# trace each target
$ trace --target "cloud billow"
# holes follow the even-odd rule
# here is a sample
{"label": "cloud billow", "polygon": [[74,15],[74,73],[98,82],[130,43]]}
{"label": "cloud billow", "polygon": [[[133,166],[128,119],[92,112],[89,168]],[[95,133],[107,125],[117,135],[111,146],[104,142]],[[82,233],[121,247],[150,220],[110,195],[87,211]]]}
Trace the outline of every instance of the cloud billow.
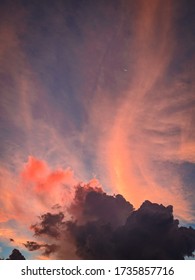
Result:
{"label": "cloud billow", "polygon": [[[166,259],[184,259],[185,256],[192,256],[195,249],[195,230],[190,227],[179,227],[179,220],[173,218],[173,207],[160,205],[146,200],[136,211],[133,206],[120,195],[112,196],[105,193],[99,189],[94,189],[88,186],[78,186],[73,202],[69,209],[72,214],[71,219],[65,219],[62,212],[55,214],[48,213],[41,216],[41,222],[33,227],[36,236],[48,238],[56,245],[55,250],[53,250],[54,258],[66,259],[70,258],[67,254],[63,255],[62,251],[62,247],[66,245],[67,240],[71,243],[78,258],[83,259]],[[56,227],[56,231],[52,230]]]}

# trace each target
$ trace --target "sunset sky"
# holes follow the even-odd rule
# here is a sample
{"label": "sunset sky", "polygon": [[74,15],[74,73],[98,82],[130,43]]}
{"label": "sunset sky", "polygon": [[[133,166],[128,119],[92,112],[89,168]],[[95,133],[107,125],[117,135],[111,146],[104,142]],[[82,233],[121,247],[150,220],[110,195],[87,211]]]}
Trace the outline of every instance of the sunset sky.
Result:
{"label": "sunset sky", "polygon": [[97,0],[36,0],[5,0],[0,2],[0,190],[0,256],[7,257],[13,248],[19,248],[27,258],[42,258],[40,252],[29,252],[23,244],[28,240],[34,240],[32,225],[36,223],[39,216],[57,209],[69,207],[74,199],[75,188],[78,184],[101,188],[109,195],[120,194],[137,209],[147,200],[166,206],[173,205],[174,218],[179,219],[181,225],[195,227],[195,78],[195,2],[191,0]]}

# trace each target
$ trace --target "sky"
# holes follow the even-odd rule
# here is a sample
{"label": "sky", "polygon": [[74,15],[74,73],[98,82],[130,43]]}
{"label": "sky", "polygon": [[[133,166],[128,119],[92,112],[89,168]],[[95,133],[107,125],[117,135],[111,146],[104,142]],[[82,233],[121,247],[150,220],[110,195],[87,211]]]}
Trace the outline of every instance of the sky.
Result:
{"label": "sky", "polygon": [[[79,217],[79,211],[71,212],[77,200],[78,185],[87,190],[94,189],[97,193],[106,192],[105,196],[114,202],[118,193],[133,206],[128,213],[133,212],[135,216],[153,207],[158,214],[164,211],[169,218],[172,212],[168,206],[172,204],[174,219],[179,219],[180,225],[195,228],[195,191],[194,187],[195,175],[195,83],[194,79],[195,37],[195,1],[173,0],[136,0],[109,0],[105,1],[75,0],[43,1],[29,0],[5,0],[0,2],[0,178],[0,256],[8,257],[11,248],[19,248],[27,258],[52,258],[50,254],[41,255],[39,250],[28,250],[27,241],[41,242],[38,249],[48,249],[51,242],[51,235],[39,233],[43,225],[40,221],[45,222],[47,212],[63,219],[57,220],[64,235],[63,216],[58,216],[59,212],[68,220],[75,219],[81,223],[88,223],[92,219]],[[54,258],[91,258],[81,251],[75,255],[75,250],[63,240],[67,252],[59,252]],[[124,224],[129,215],[120,216],[121,222],[116,226],[126,226],[129,230],[131,222]],[[76,243],[80,227],[73,230],[68,227],[66,231],[71,231]],[[165,205],[162,209],[152,204],[147,206],[144,201]],[[78,205],[76,209],[85,209],[84,203]],[[125,234],[120,228],[120,234]]]}

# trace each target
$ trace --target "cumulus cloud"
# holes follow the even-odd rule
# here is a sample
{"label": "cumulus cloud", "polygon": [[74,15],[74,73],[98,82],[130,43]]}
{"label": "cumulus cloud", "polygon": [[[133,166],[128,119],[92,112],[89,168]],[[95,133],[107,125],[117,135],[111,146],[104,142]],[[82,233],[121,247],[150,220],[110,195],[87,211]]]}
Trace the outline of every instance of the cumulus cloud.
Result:
{"label": "cumulus cloud", "polygon": [[82,258],[87,259],[184,259],[184,256],[192,256],[195,249],[195,230],[191,228],[180,227],[178,226],[179,222],[173,219],[172,206],[164,207],[165,206],[145,201],[138,210],[132,212],[129,216],[125,224],[114,229],[110,225],[109,223],[103,224],[95,222],[89,222],[84,225],[79,225],[75,223],[71,222],[68,225],[68,230],[73,237],[76,245],[77,254]]}
{"label": "cumulus cloud", "polygon": [[[0,218],[1,222],[6,221],[10,219],[14,219],[22,221],[28,221],[29,217],[32,219],[36,216],[36,209],[38,208],[40,212],[46,212],[53,204],[56,208],[59,202],[61,204],[66,202],[67,205],[74,195],[73,187],[78,182],[75,178],[72,170],[70,169],[57,168],[52,170],[45,161],[36,158],[32,156],[29,156],[28,161],[24,164],[19,177],[15,178],[11,173],[6,170],[2,170],[2,178],[0,175],[0,179],[2,183],[0,198],[0,207],[1,211]],[[31,206],[29,209],[29,201],[31,201]],[[29,212],[25,212],[27,208]]]}
{"label": "cumulus cloud", "polygon": [[78,186],[76,189],[75,196],[69,208],[68,207],[68,212],[76,219],[77,223],[83,223],[87,221],[99,221],[103,223],[110,222],[113,226],[117,226],[124,223],[129,214],[133,210],[133,206],[130,203],[126,201],[122,195],[112,196],[104,193],[102,189],[98,187],[94,188],[89,185],[82,186]]}
{"label": "cumulus cloud", "polygon": [[[50,251],[54,254],[54,258],[69,259],[67,252],[63,256],[63,249],[69,242],[78,258],[85,259],[184,259],[185,256],[192,256],[195,249],[195,229],[179,226],[179,221],[173,217],[173,207],[146,201],[141,205],[139,209],[134,210],[133,206],[120,195],[112,196],[108,195],[101,190],[89,188],[88,186],[78,186],[72,206],[68,209],[72,212],[72,219],[67,219],[62,212],[55,214],[48,213],[40,217],[41,221],[31,228],[35,231],[35,236],[49,238],[56,246],[54,251]],[[37,243],[31,242],[24,246],[31,250],[37,250],[46,245],[38,245]]]}

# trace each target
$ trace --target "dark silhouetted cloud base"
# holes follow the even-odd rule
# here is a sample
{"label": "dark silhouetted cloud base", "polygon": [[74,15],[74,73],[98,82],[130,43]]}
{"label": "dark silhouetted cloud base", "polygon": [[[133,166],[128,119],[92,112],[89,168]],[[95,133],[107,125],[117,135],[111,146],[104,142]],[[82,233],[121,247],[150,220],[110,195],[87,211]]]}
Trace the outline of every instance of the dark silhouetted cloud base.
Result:
{"label": "dark silhouetted cloud base", "polygon": [[54,258],[68,259],[67,251],[63,256],[63,246],[66,247],[67,242],[71,242],[73,250],[78,257],[82,259],[130,259],[147,260],[154,259],[175,260],[184,259],[185,256],[192,256],[195,249],[195,230],[190,227],[179,227],[179,220],[173,218],[173,207],[160,205],[146,200],[136,211],[133,206],[120,195],[112,196],[106,194],[100,189],[94,189],[87,185],[82,187],[78,185],[73,202],[69,208],[71,215],[71,219],[67,219],[62,212],[53,214],[47,213],[40,216],[40,221],[36,224],[32,226],[36,237],[48,238],[54,245],[40,245],[34,242],[28,242],[24,245],[30,250],[37,250],[44,246],[49,253],[44,252],[45,255],[54,254]]}

